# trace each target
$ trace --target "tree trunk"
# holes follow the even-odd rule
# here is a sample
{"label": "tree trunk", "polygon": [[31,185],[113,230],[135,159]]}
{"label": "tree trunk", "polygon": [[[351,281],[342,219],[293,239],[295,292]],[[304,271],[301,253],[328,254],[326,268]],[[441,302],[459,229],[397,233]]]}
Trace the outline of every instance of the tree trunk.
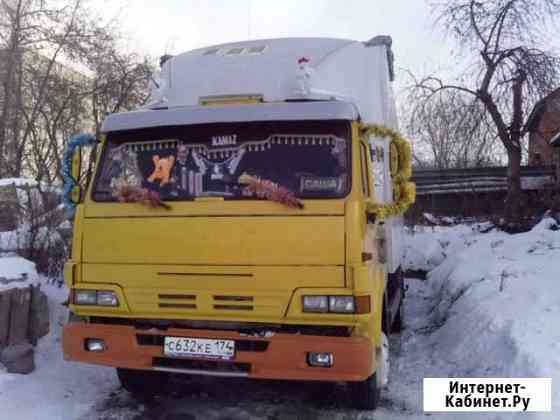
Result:
{"label": "tree trunk", "polygon": [[521,222],[522,212],[522,201],[521,178],[521,149],[514,147],[510,147],[508,150],[508,190],[505,202],[504,216],[506,225],[515,228],[519,226]]}

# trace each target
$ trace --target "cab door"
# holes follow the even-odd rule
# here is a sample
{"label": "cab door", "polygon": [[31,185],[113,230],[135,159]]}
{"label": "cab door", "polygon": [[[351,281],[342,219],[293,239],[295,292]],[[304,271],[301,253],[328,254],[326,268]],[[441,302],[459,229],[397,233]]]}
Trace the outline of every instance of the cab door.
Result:
{"label": "cab door", "polygon": [[[393,324],[398,331],[397,322],[401,306],[401,302],[404,295],[404,281],[401,265],[403,216],[391,217],[379,222],[376,227],[377,244],[380,260],[384,263],[387,276],[385,291],[383,299],[385,308],[383,324],[386,331],[390,332]],[[368,139],[369,165],[368,171],[373,187],[373,199],[380,203],[393,203],[393,196],[392,179],[390,166],[391,156],[390,139],[372,136]]]}

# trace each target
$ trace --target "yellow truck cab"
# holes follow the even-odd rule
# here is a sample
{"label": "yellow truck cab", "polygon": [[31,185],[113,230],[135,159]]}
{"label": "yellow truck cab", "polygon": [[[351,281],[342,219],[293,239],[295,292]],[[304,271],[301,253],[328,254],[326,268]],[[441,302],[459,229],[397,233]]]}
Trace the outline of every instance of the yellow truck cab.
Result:
{"label": "yellow truck cab", "polygon": [[401,214],[412,201],[408,145],[396,134],[397,123],[391,88],[393,66],[390,37],[380,36],[366,42],[331,39],[277,39],[213,46],[167,58],[153,87],[151,103],[136,111],[109,115],[104,122],[93,179],[75,211],[72,256],[65,268],[65,281],[70,291],[70,319],[64,330],[63,348],[66,359],[115,367],[124,388],[143,397],[157,393],[171,374],[323,381],[348,381],[356,407],[374,409],[388,376],[387,336],[398,323],[403,287],[400,266]]}

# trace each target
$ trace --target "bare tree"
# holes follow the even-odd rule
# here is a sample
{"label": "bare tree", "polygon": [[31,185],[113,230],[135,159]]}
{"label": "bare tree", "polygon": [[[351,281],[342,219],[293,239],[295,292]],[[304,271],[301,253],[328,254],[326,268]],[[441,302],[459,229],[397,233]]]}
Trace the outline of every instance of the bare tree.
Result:
{"label": "bare tree", "polygon": [[408,108],[404,110],[405,120],[405,128],[410,138],[414,139],[414,156],[416,166],[442,169],[490,166],[500,163],[500,155],[493,130],[489,126],[488,117],[480,103],[461,91],[443,90],[433,95],[427,100],[422,90],[413,89],[408,96],[406,102]]}
{"label": "bare tree", "polygon": [[148,59],[135,54],[121,52],[118,48],[119,34],[114,21],[101,25],[82,0],[69,0],[63,3],[55,0],[0,0],[0,52],[4,59],[0,65],[0,177],[26,175],[50,183],[60,177],[64,141],[77,132],[94,129],[97,133],[106,113],[129,109],[145,102],[151,66]]}
{"label": "bare tree", "polygon": [[51,186],[61,180],[62,157],[66,141],[73,135],[83,130],[99,132],[102,121],[106,114],[131,109],[145,102],[152,69],[149,58],[119,50],[120,37],[115,20],[102,24],[86,6],[86,0],[0,0],[0,177],[24,177],[38,180],[37,187],[27,188],[22,207],[16,192],[16,202],[1,203],[7,220],[0,219],[0,226],[16,232],[18,252],[35,261],[41,270],[60,268],[67,248],[58,231],[61,222],[57,190]]}
{"label": "bare tree", "polygon": [[433,5],[438,16],[437,20],[457,42],[463,59],[467,64],[467,70],[457,81],[449,83],[435,76],[428,77],[418,81],[417,86],[426,91],[428,96],[434,95],[444,90],[455,90],[470,95],[483,106],[491,121],[497,136],[506,150],[508,161],[508,193],[506,198],[504,215],[507,223],[517,224],[521,217],[521,188],[520,169],[522,157],[522,141],[526,133],[525,122],[530,109],[538,99],[553,90],[558,81],[560,58],[543,47],[547,44],[546,29],[560,8],[560,0],[444,0]]}
{"label": "bare tree", "polygon": [[[35,128],[42,106],[49,93],[49,78],[57,69],[57,62],[64,57],[72,57],[72,48],[87,39],[89,35],[80,24],[80,14],[84,12],[81,0],[74,0],[66,5],[42,0],[2,0],[0,4],[0,36],[5,57],[3,79],[1,84],[3,104],[0,114],[0,166],[5,175],[21,175],[22,159],[26,145]],[[27,85],[30,64],[31,72],[42,75],[30,91]],[[35,66],[38,60],[42,64],[40,73]],[[33,99],[24,96],[33,92]]]}
{"label": "bare tree", "polygon": [[149,96],[149,84],[154,68],[148,58],[139,56],[135,54],[128,54],[120,53],[114,49],[114,45],[109,45],[106,54],[100,54],[92,57],[92,69],[95,75],[91,92],[92,118],[97,135],[100,131],[101,123],[107,114],[128,110],[145,104]]}
{"label": "bare tree", "polygon": [[[61,162],[65,140],[77,132],[92,128],[90,109],[87,99],[87,94],[91,88],[87,77],[65,66],[58,65],[58,71],[53,72],[48,78],[48,93],[39,109],[37,117],[30,126],[31,130],[27,141],[23,148],[23,155],[21,159],[21,165],[26,174],[32,175],[36,179],[51,184],[60,178],[61,168]],[[33,70],[29,69],[26,75],[28,79],[26,85],[28,92],[27,99],[33,102],[35,101],[34,87],[41,83],[44,76],[44,63],[38,62]]]}

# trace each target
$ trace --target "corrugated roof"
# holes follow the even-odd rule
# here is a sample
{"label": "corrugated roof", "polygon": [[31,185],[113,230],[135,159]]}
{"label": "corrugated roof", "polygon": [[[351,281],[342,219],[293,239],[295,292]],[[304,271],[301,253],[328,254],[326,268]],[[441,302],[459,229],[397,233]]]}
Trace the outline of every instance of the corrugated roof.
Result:
{"label": "corrugated roof", "polygon": [[560,88],[557,88],[549,94],[542,98],[536,103],[527,119],[524,129],[527,132],[531,132],[535,131],[546,108],[546,102],[553,96],[560,93]]}

